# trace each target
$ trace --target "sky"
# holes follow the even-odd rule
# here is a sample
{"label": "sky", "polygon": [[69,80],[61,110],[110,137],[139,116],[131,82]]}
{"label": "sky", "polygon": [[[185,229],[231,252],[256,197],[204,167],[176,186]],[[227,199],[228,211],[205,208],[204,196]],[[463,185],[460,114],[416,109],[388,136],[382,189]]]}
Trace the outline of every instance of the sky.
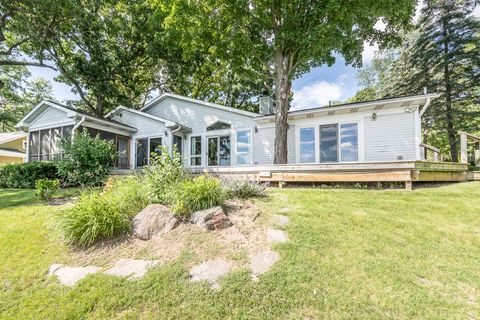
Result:
{"label": "sky", "polygon": [[[335,63],[331,67],[325,66],[313,69],[294,81],[292,88],[293,93],[292,110],[305,109],[329,105],[329,101],[342,101],[346,100],[354,95],[358,88],[356,77],[358,69],[351,66],[346,65],[344,59],[338,55]],[[59,74],[50,69],[30,67],[29,69],[33,77],[42,77],[51,81],[55,98],[62,102],[66,100],[75,99],[79,98],[72,93],[70,86],[55,81],[54,78]],[[372,60],[374,53],[379,47],[375,44],[371,45],[365,42],[363,56],[363,65],[367,65]],[[415,21],[418,17],[423,3],[421,0],[416,12]],[[375,27],[381,29],[386,26],[380,20]],[[477,7],[473,15],[480,17],[480,6]]]}

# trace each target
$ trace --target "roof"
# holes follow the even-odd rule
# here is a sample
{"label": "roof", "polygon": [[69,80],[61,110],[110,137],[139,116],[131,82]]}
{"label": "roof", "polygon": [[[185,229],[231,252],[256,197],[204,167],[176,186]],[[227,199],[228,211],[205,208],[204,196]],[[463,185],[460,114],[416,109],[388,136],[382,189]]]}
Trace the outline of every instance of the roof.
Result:
{"label": "roof", "polygon": [[1,149],[0,147],[0,156],[16,157],[20,157],[23,158],[27,155],[25,153],[18,151],[10,149]]}
{"label": "roof", "polygon": [[247,111],[229,107],[196,99],[170,93],[165,93],[150,101],[150,102],[139,110],[145,112],[149,109],[160,102],[168,98],[171,98],[198,104],[212,108],[242,115],[254,118],[259,116],[259,114]]}
{"label": "roof", "polygon": [[6,132],[4,133],[0,133],[0,143],[5,143],[19,139],[23,139],[27,137],[26,133],[22,132]]}
{"label": "roof", "polygon": [[[361,109],[368,110],[370,109],[375,110],[382,110],[383,108],[394,107],[403,107],[424,105],[431,99],[439,97],[439,94],[433,93],[431,94],[427,94],[402,97],[396,97],[374,100],[350,103],[341,104],[330,106],[319,107],[308,109],[295,110],[288,112],[289,118],[298,118],[302,116],[318,116],[322,113],[326,113],[332,115],[343,110],[346,113],[352,113],[357,112]],[[254,120],[268,120],[274,118],[274,113],[269,115],[259,116]]]}
{"label": "roof", "polygon": [[137,129],[117,121],[110,119],[106,118],[102,118],[95,116],[89,114],[83,111],[49,100],[43,100],[33,108],[16,126],[18,128],[24,127],[28,127],[29,122],[32,122],[27,120],[34,116],[34,120],[38,115],[35,116],[35,113],[39,113],[37,111],[42,109],[44,106],[48,106],[56,108],[67,112],[67,117],[72,118],[79,117],[83,117],[92,121],[97,122],[103,123],[115,127],[119,127],[128,131],[133,132],[137,131]]}

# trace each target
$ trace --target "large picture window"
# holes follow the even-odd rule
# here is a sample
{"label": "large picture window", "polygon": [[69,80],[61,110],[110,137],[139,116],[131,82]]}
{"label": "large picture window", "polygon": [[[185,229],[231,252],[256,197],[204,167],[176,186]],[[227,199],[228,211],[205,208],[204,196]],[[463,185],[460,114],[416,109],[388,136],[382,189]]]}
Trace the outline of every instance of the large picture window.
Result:
{"label": "large picture window", "polygon": [[329,125],[324,125],[320,126],[320,162],[338,162],[338,124],[331,124]]}
{"label": "large picture window", "polygon": [[236,152],[237,164],[240,165],[246,165],[250,163],[250,131],[238,131],[236,137],[237,137],[236,144]]}
{"label": "large picture window", "polygon": [[358,123],[350,123],[348,124],[340,124],[340,141],[341,157],[341,161],[358,161]]}
{"label": "large picture window", "polygon": [[73,126],[67,126],[65,127],[59,127],[47,129],[31,132],[29,134],[29,147],[28,151],[29,157],[29,161],[32,162],[43,160],[43,161],[50,160],[54,160],[58,159],[62,157],[62,153],[60,143],[62,139],[70,139]]}
{"label": "large picture window", "polygon": [[315,162],[315,128],[311,127],[312,128],[300,128],[300,163],[311,163]]}
{"label": "large picture window", "polygon": [[199,136],[194,136],[196,137],[191,137],[190,142],[190,165],[193,166],[201,166],[201,137]]}

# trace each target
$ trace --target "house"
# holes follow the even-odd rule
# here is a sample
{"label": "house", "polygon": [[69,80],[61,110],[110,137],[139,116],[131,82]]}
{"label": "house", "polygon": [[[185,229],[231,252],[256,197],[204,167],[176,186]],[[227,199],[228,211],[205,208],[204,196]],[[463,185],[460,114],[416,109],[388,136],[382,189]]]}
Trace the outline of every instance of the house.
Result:
{"label": "house", "polygon": [[25,162],[26,158],[27,142],[27,134],[23,132],[6,132],[4,133],[0,133],[0,163],[20,163]]}
{"label": "house", "polygon": [[236,174],[259,180],[282,181],[418,181],[423,179],[432,180],[464,180],[464,166],[460,167],[450,164],[448,174],[436,169],[432,171],[425,158],[428,150],[435,152],[435,148],[422,144],[422,130],[421,117],[437,94],[429,94],[329,106],[311,109],[290,111],[288,115],[288,165],[273,165],[275,119],[269,98],[261,97],[259,114],[168,93],[158,97],[139,110],[119,107],[101,119],[51,101],[43,101],[33,108],[16,126],[28,133],[28,161],[51,160],[59,153],[58,142],[61,138],[70,137],[74,131],[84,128],[90,133],[114,141],[119,154],[118,169],[140,169],[149,165],[149,154],[159,151],[159,146],[165,146],[172,150],[175,146],[182,157],[185,167],[195,173],[208,172],[219,174]]}

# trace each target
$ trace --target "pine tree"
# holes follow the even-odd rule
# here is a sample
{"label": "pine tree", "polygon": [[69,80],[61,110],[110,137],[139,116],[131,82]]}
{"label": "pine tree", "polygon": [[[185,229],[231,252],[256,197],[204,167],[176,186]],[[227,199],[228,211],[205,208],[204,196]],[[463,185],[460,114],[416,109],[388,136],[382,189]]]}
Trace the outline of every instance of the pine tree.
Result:
{"label": "pine tree", "polygon": [[420,94],[425,86],[430,90],[441,94],[440,98],[435,100],[424,119],[430,140],[439,145],[445,145],[449,152],[452,161],[458,161],[458,130],[476,131],[480,129],[480,121],[472,121],[472,117],[478,117],[480,109],[478,96],[480,84],[480,21],[472,15],[476,4],[474,0],[426,0],[416,30],[416,34],[412,33],[402,49],[393,69],[392,87],[389,95]]}

